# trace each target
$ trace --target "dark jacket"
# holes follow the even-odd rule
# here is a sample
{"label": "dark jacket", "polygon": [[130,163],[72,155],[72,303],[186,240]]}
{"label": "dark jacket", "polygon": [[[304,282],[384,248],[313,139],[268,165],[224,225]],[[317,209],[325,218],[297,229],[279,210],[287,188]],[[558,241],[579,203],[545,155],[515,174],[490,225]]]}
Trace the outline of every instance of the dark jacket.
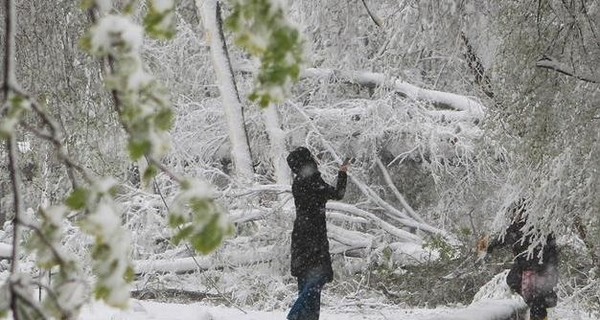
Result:
{"label": "dark jacket", "polygon": [[292,185],[292,191],[296,208],[296,217],[292,232],[291,255],[291,274],[296,277],[305,277],[308,271],[318,271],[323,273],[327,282],[331,281],[333,277],[326,226],[325,207],[326,202],[331,199],[339,200],[344,197],[347,179],[346,173],[341,171],[338,173],[337,184],[335,188],[323,181],[314,163],[310,163],[314,168],[311,175],[304,175],[295,170],[296,175]]}
{"label": "dark jacket", "polygon": [[[523,229],[526,223],[525,219],[519,219],[517,218],[508,228],[503,239],[497,238],[492,241],[488,247],[488,253],[490,253],[496,248],[504,246],[511,246],[514,257],[513,269],[524,270],[532,270],[538,272],[545,270],[549,267],[556,267],[558,263],[558,252],[555,237],[553,234],[548,235],[544,246],[539,245],[533,249],[533,254],[529,259],[527,250],[532,242],[532,235],[524,237]],[[541,262],[539,257],[540,251],[543,251]]]}

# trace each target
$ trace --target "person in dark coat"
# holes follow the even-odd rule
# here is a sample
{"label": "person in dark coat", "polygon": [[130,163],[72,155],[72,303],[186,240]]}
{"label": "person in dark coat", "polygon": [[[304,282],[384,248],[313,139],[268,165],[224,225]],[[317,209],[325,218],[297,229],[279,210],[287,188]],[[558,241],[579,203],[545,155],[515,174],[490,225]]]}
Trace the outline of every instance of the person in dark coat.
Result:
{"label": "person in dark coat", "polygon": [[340,200],[344,197],[347,180],[347,163],[341,166],[338,174],[336,187],[331,186],[322,179],[316,162],[307,148],[299,147],[290,153],[287,159],[288,164],[294,175],[292,189],[296,210],[296,217],[293,228],[291,246],[291,274],[298,280],[298,298],[292,307],[287,317],[288,320],[319,320],[321,290],[325,283],[330,282],[333,278],[333,274],[326,226],[325,205],[328,200]]}
{"label": "person in dark coat", "polygon": [[[491,254],[496,247],[511,246],[514,257],[513,264],[507,276],[507,283],[511,290],[520,294],[530,308],[530,320],[537,320],[547,319],[547,309],[556,306],[557,297],[554,291],[558,278],[558,253],[555,236],[551,234],[547,236],[545,245],[539,245],[534,248],[532,255],[528,255],[528,249],[532,242],[532,235],[525,235],[526,215],[525,216],[526,206],[525,201],[521,201],[512,208],[514,218],[512,223],[507,229],[504,237],[495,239],[487,246],[487,253]],[[542,255],[540,260],[540,252]]]}

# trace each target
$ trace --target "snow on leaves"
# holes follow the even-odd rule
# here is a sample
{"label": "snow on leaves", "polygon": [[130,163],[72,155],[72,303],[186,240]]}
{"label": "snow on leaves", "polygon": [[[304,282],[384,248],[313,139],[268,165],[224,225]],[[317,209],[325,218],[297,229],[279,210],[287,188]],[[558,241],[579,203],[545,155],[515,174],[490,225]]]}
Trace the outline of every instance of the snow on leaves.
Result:
{"label": "snow on leaves", "polygon": [[[133,161],[145,157],[150,165],[143,175],[145,180],[153,179],[160,170],[167,172],[159,160],[170,148],[168,132],[172,126],[173,114],[165,89],[144,68],[140,50],[145,35],[160,39],[168,39],[174,35],[174,2],[170,0],[151,0],[149,4],[149,9],[144,18],[144,27],[137,25],[127,13],[135,11],[126,8],[125,14],[106,14],[98,18],[82,41],[82,45],[88,52],[105,60],[109,65],[106,85],[113,95],[117,113],[123,126],[129,137],[128,151]],[[124,307],[129,297],[129,283],[135,275],[130,260],[129,237],[122,228],[120,215],[112,196],[116,182],[110,178],[91,181],[89,187],[75,190],[65,203],[75,210],[85,209],[88,213],[81,223],[82,228],[96,238],[92,254],[94,261],[93,269],[98,277],[95,290],[95,296],[113,306]],[[223,211],[216,205],[208,188],[199,183],[188,181],[168,172],[169,177],[180,183],[181,191],[174,199],[169,220],[171,226],[178,229],[173,242],[190,241],[196,250],[206,254],[215,249],[232,230],[232,226],[224,219]],[[98,4],[98,0],[87,9],[110,7],[106,3]]]}
{"label": "snow on leaves", "polygon": [[211,188],[206,184],[196,181],[189,180],[182,184],[183,191],[177,195],[170,209],[169,223],[172,228],[178,228],[178,231],[174,238],[174,242],[178,243],[185,239],[189,239],[194,249],[204,254],[211,252],[219,246],[225,237],[233,232],[233,228],[221,208],[217,205],[213,199]]}
{"label": "snow on leaves", "polygon": [[256,102],[262,107],[267,107],[270,103],[282,101],[290,90],[291,84],[299,78],[302,59],[302,42],[299,32],[287,21],[282,4],[275,0],[232,0],[233,12],[226,21],[226,26],[234,32],[236,44],[260,59],[261,65],[254,89],[249,98]]}
{"label": "snow on leaves", "polygon": [[[81,223],[81,227],[96,239],[92,250],[93,266],[94,271],[98,277],[95,290],[96,297],[105,300],[109,305],[124,307],[129,296],[129,284],[133,279],[134,272],[130,257],[129,236],[121,226],[121,216],[112,197],[112,190],[117,184],[112,178],[97,180],[87,192],[77,192],[81,196],[85,195],[85,201],[88,213]],[[81,201],[72,201],[76,204]]]}
{"label": "snow on leaves", "polygon": [[171,39],[175,34],[176,27],[174,14],[175,12],[175,2],[172,0],[153,0],[149,2],[149,11],[144,19],[144,27],[150,37],[163,40]]}
{"label": "snow on leaves", "polygon": [[[111,14],[101,17],[82,40],[83,47],[96,56],[108,59],[112,66],[106,81],[107,86],[113,93],[121,121],[129,136],[129,142],[128,147],[131,158],[136,161],[145,155],[157,160],[170,149],[170,140],[167,132],[172,126],[173,116],[167,94],[164,88],[149,74],[144,69],[140,52],[145,30],[131,20],[131,17]],[[169,15],[169,9],[164,10],[165,5],[155,5],[149,14]],[[146,23],[147,28],[153,28],[153,33],[168,32],[160,26],[162,22]],[[157,21],[161,20],[157,18],[152,18]]]}

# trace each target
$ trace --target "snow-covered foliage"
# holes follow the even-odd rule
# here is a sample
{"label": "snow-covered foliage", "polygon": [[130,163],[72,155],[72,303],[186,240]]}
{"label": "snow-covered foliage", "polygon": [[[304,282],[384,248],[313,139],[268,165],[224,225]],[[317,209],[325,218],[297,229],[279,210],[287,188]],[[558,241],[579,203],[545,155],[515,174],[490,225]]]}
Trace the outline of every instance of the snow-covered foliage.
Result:
{"label": "snow-covered foliage", "polygon": [[[51,290],[61,294],[44,302],[51,314],[73,315],[88,298],[87,278],[99,285],[95,291],[115,305],[124,305],[129,285],[139,291],[184,290],[214,294],[231,304],[250,305],[267,310],[285,310],[296,296],[296,284],[289,274],[289,242],[294,212],[284,158],[295,146],[307,146],[316,156],[325,181],[332,182],[343,158],[353,158],[345,203],[329,203],[328,226],[336,278],[323,293],[324,304],[384,303],[401,300],[420,288],[402,288],[396,293],[373,284],[380,275],[420,277],[407,271],[411,264],[444,265],[458,257],[470,269],[470,248],[480,234],[506,228],[510,204],[524,196],[529,197],[531,224],[541,231],[534,236],[541,242],[550,231],[569,239],[562,254],[574,254],[562,268],[559,298],[593,308],[599,287],[598,270],[589,268],[598,258],[598,177],[596,84],[581,79],[593,79],[597,56],[592,25],[599,7],[592,1],[582,1],[584,7],[564,8],[564,2],[552,1],[539,8],[522,3],[467,1],[370,1],[368,13],[360,1],[220,1],[222,18],[231,18],[223,39],[211,43],[218,31],[217,1],[177,1],[155,0],[126,2],[86,0],[83,8],[94,8],[96,20],[82,44],[94,57],[83,55],[74,44],[89,25],[88,16],[69,3],[31,2],[27,16],[21,14],[17,74],[31,95],[15,91],[13,103],[2,107],[2,133],[10,132],[32,148],[21,152],[24,207],[34,212],[27,232],[35,257],[25,256],[19,260],[24,283],[37,285],[40,267],[54,265]],[[247,148],[246,178],[241,180],[231,151],[241,150],[233,143],[232,131],[241,136],[242,147]],[[199,251],[211,250],[232,230],[228,220],[235,225],[234,235],[210,256],[197,256],[180,236],[198,240]],[[12,226],[8,222],[0,238],[0,256],[11,256]],[[0,223],[10,202],[5,169],[1,172]],[[258,103],[287,96],[275,109],[261,110],[245,97],[254,90]],[[478,295],[494,299],[504,280],[497,278]],[[489,280],[455,277],[464,292]],[[102,176],[115,176],[115,188],[98,189],[95,181]],[[234,102],[239,108],[239,120],[229,123],[225,111]],[[271,28],[284,25],[286,46],[281,46]],[[0,292],[0,311],[9,309],[2,298],[11,294],[9,282]],[[9,279],[9,262],[0,261],[1,280]],[[582,45],[572,39],[576,29],[562,26],[580,26]],[[208,4],[211,15],[201,19],[200,4]],[[565,71],[582,77],[559,76],[548,67]],[[211,190],[191,184],[195,180],[208,181]],[[536,71],[535,61],[545,53],[548,57]],[[125,168],[141,166],[137,178]],[[223,50],[217,60],[209,50],[216,47]],[[286,71],[276,77],[264,76],[281,68]],[[215,73],[215,60],[223,64],[222,73]],[[224,92],[221,78],[234,85]],[[270,9],[259,13],[244,5]],[[244,50],[226,44],[240,42]],[[103,287],[117,289],[105,294]],[[457,296],[442,300],[457,302]]]}
{"label": "snow-covered foliage", "polygon": [[252,55],[258,57],[261,64],[253,92],[249,96],[250,100],[257,102],[261,107],[266,107],[273,103],[280,103],[287,97],[293,83],[298,79],[303,58],[302,42],[299,31],[287,20],[287,9],[282,0],[233,0],[232,5],[232,12],[225,24],[234,32],[236,44],[248,51]]}
{"label": "snow-covered foliage", "polygon": [[[507,172],[504,190],[518,189],[522,192],[512,199],[524,197],[528,199],[528,227],[534,227],[536,241],[533,245],[542,244],[550,232],[579,238],[586,246],[586,263],[598,264],[600,253],[595,243],[599,242],[600,222],[597,214],[600,204],[596,196],[599,187],[598,164],[598,134],[595,124],[597,120],[598,88],[594,72],[600,52],[597,46],[597,36],[594,30],[600,9],[594,1],[567,2],[550,1],[540,8],[528,6],[523,3],[498,3],[493,23],[496,36],[502,43],[495,65],[494,82],[504,84],[496,88],[497,102],[490,114],[490,133],[493,139],[503,144],[506,151],[506,158],[511,164]],[[576,37],[568,30],[579,30]],[[547,61],[554,61],[549,71]],[[516,28],[524,31],[517,33],[511,32]],[[537,19],[525,19],[531,14]],[[568,60],[568,68],[563,67]]]}
{"label": "snow-covered foliage", "polygon": [[107,15],[100,18],[96,25],[92,27],[89,34],[84,40],[85,45],[93,54],[110,59],[112,66],[111,74],[108,75],[107,83],[108,87],[113,93],[116,100],[118,113],[125,128],[129,135],[129,151],[133,160],[137,160],[145,155],[158,159],[167,152],[170,146],[169,137],[167,133],[172,124],[172,114],[168,101],[168,97],[161,87],[156,82],[151,75],[144,70],[140,50],[143,39],[144,29],[132,21],[130,17],[118,15]]}

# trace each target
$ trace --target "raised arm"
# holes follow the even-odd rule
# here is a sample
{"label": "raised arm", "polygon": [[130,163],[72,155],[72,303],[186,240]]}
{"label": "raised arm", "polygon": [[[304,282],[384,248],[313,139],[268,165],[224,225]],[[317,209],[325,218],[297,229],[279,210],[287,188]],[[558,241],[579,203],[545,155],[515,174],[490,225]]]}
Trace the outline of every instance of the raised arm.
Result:
{"label": "raised arm", "polygon": [[316,180],[317,185],[315,189],[320,196],[327,200],[340,200],[344,198],[345,193],[347,181],[347,175],[345,171],[339,171],[336,184],[336,187],[334,187],[325,182],[320,176],[317,181]]}

